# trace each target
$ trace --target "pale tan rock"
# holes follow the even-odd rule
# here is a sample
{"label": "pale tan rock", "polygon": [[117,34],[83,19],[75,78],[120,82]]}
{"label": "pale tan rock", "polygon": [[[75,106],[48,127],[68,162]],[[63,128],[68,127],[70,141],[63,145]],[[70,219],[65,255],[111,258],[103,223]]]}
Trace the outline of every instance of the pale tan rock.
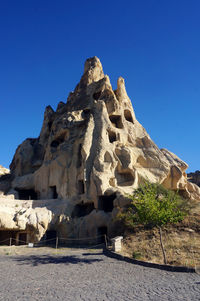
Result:
{"label": "pale tan rock", "polygon": [[56,200],[43,200],[39,201],[27,200],[19,200],[8,198],[0,198],[0,231],[5,229],[10,230],[20,231],[24,230],[28,233],[34,233],[33,238],[34,242],[40,240],[46,231],[48,229],[53,226],[55,230],[58,226],[58,218],[61,216],[67,218],[67,216],[65,215],[67,203],[63,200],[59,202]]}
{"label": "pale tan rock", "polygon": [[[187,164],[166,149],[159,149],[136,118],[131,102],[126,91],[124,79],[120,77],[117,83],[117,90],[113,91],[108,75],[104,75],[101,63],[96,56],[86,61],[82,78],[74,91],[70,93],[66,104],[61,101],[55,111],[49,106],[45,109],[44,119],[40,135],[37,139],[27,139],[18,147],[10,167],[13,178],[12,183],[12,192],[20,198],[39,198],[37,208],[26,209],[23,214],[16,216],[15,226],[21,229],[34,229],[35,237],[39,240],[50,227],[58,230],[59,235],[74,237],[88,237],[106,232],[110,235],[117,231],[114,220],[119,210],[130,202],[129,196],[142,183],[146,180],[155,183],[161,183],[167,188],[180,191],[184,195],[192,199],[199,199],[200,193],[199,188],[188,182],[186,174]],[[45,205],[47,201],[42,201],[53,198],[57,199],[51,204]],[[4,217],[1,223],[5,225]],[[32,201],[35,205],[37,201]]]}
{"label": "pale tan rock", "polygon": [[0,176],[7,174],[11,173],[10,172],[10,170],[6,168],[1,165],[0,166]]}

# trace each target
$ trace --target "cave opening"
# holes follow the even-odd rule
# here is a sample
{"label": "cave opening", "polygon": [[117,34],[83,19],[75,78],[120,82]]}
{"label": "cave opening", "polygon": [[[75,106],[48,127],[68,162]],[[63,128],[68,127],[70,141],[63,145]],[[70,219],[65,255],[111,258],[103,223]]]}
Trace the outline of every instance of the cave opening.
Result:
{"label": "cave opening", "polygon": [[108,231],[106,226],[101,226],[103,227],[98,227],[97,230],[97,242],[99,243],[103,243],[105,242]]}
{"label": "cave opening", "polygon": [[116,197],[116,193],[114,193],[110,195],[105,195],[99,196],[98,201],[98,209],[101,210],[105,211],[106,212],[112,212],[113,208],[114,208],[113,203],[113,202]]}
{"label": "cave opening", "polygon": [[77,217],[77,218],[85,216],[91,213],[94,209],[94,203],[82,203],[75,205],[75,206],[72,212],[71,217],[73,218]]}
{"label": "cave opening", "polygon": [[20,234],[19,232],[18,239],[18,245],[23,245],[27,244],[27,233],[25,232],[21,232]]}
{"label": "cave opening", "polygon": [[84,109],[82,113],[82,117],[84,118],[88,118],[90,116],[91,110],[89,109]]}
{"label": "cave opening", "polygon": [[109,118],[111,122],[116,128],[121,128],[119,129],[123,128],[122,119],[121,121],[121,116],[119,115],[110,115]]}
{"label": "cave opening", "polygon": [[126,120],[132,123],[133,123],[133,120],[131,112],[128,110],[124,110],[124,116]]}
{"label": "cave opening", "polygon": [[58,142],[60,141],[55,140],[51,142],[51,147],[57,148],[60,143]]}
{"label": "cave opening", "polygon": [[13,230],[0,230],[0,245],[23,245],[27,244],[27,240],[28,236],[27,232],[21,232]]}
{"label": "cave opening", "polygon": [[133,185],[135,179],[134,178],[134,177],[131,172],[127,171],[122,173],[117,173],[116,177],[117,179],[117,184],[120,186],[129,186]]}
{"label": "cave opening", "polygon": [[19,199],[22,200],[37,200],[38,198],[36,191],[33,189],[21,189],[15,188],[15,189],[18,193]]}
{"label": "cave opening", "polygon": [[0,230],[0,245],[5,245],[16,244],[17,232],[18,231],[4,230]]}
{"label": "cave opening", "polygon": [[59,198],[58,197],[57,189],[56,186],[50,186],[50,190],[51,194],[50,198],[55,199]]}
{"label": "cave opening", "polygon": [[117,140],[116,133],[112,131],[109,130],[108,133],[108,135],[110,143],[112,143]]}
{"label": "cave opening", "polygon": [[53,140],[50,145],[52,148],[56,148],[62,143],[65,141],[65,137],[66,133],[65,133],[61,135],[57,138],[58,139]]}
{"label": "cave opening", "polygon": [[55,245],[57,236],[57,231],[53,230],[47,230],[45,234],[45,240],[47,245]]}
{"label": "cave opening", "polygon": [[94,99],[97,100],[99,99],[101,95],[101,91],[94,93],[93,96]]}
{"label": "cave opening", "polygon": [[78,194],[80,195],[85,193],[84,181],[83,180],[79,180],[78,183]]}

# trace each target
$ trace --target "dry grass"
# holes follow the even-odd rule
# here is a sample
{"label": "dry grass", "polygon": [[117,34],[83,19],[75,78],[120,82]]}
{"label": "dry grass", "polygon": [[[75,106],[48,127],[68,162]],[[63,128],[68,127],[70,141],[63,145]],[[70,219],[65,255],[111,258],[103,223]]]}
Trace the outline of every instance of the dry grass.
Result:
{"label": "dry grass", "polygon": [[75,248],[63,247],[57,249],[53,247],[47,247],[49,246],[43,247],[36,247],[30,248],[26,245],[20,246],[11,245],[13,246],[0,246],[0,256],[2,255],[15,256],[46,256],[59,255],[63,255],[67,256],[70,254],[74,254],[87,251],[87,252],[94,253],[98,253],[100,249],[96,249],[94,248],[90,249],[88,246],[88,249]]}
{"label": "dry grass", "polygon": [[[200,203],[195,202],[192,204],[192,208],[189,215],[181,222],[175,225],[168,225],[163,228],[163,242],[166,253],[167,263],[173,265],[182,265],[192,267],[196,267],[200,266]],[[163,264],[163,257],[161,249],[160,242],[159,232],[156,228],[149,230],[147,230],[141,227],[134,228],[134,231],[125,232],[125,237],[123,243],[122,254],[137,259],[151,262],[155,263],[159,263]]]}

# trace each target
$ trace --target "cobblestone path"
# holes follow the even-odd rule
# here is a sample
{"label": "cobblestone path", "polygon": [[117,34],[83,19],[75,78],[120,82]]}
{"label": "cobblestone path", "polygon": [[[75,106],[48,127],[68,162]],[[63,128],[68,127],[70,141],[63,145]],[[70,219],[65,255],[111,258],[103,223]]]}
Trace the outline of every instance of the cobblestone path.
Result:
{"label": "cobblestone path", "polygon": [[142,301],[151,300],[153,301],[178,300],[196,301],[200,300],[200,275],[193,273],[186,273],[168,272],[150,268],[143,267],[109,258],[102,254],[101,251],[81,250],[77,251],[65,251],[54,254],[40,255],[1,255],[0,258],[0,300],[8,301],[43,300],[47,301],[54,300],[64,300],[77,301],[81,300],[90,301],[105,301],[109,300],[116,301],[137,300]]}

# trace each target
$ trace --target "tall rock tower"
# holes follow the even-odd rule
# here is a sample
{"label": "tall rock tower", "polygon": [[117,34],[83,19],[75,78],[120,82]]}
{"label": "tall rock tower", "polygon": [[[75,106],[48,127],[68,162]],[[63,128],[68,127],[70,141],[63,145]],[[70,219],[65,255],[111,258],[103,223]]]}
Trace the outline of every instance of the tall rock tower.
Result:
{"label": "tall rock tower", "polygon": [[132,193],[135,188],[146,179],[152,182],[159,182],[169,189],[178,190],[185,196],[191,198],[200,198],[200,189],[192,183],[188,183],[186,174],[187,164],[166,149],[159,149],[136,118],[129,98],[126,92],[124,79],[120,77],[117,83],[117,90],[113,90],[108,76],[104,74],[101,63],[97,57],[87,59],[85,64],[83,76],[74,91],[70,93],[66,103],[59,103],[55,113],[49,105],[46,109],[40,136],[36,139],[27,139],[18,147],[10,167],[13,178],[12,185],[12,191],[18,199],[38,199],[42,200],[51,199],[64,200],[66,207],[66,214],[69,218],[62,230],[69,235],[73,234],[78,237],[103,233],[111,234],[114,230],[114,220],[119,208],[124,206],[128,201],[127,195]]}

